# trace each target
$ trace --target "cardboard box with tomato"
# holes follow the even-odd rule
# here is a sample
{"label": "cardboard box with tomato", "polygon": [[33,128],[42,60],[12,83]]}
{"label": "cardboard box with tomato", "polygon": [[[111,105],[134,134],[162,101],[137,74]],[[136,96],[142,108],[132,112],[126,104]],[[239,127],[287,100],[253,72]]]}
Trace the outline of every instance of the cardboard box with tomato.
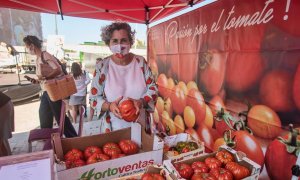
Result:
{"label": "cardboard box with tomato", "polygon": [[[157,136],[153,135],[149,135],[144,132],[139,124],[135,123],[129,128],[120,130],[109,133],[83,137],[69,138],[60,138],[58,134],[53,134],[52,141],[54,148],[55,155],[57,159],[55,165],[56,166],[58,179],[110,179],[114,178],[127,176],[133,174],[140,173],[144,172],[147,166],[155,164],[162,164],[163,148],[163,143]],[[101,147],[105,144],[109,142],[117,143],[124,139],[130,139],[137,143],[140,148],[139,152],[136,154],[126,156],[115,159],[108,160],[70,169],[66,169],[64,161],[64,155],[69,151],[74,148],[78,149],[82,151],[89,146],[96,146]]]}
{"label": "cardboard box with tomato", "polygon": [[[216,177],[216,172],[219,176],[221,174],[224,176],[232,176],[230,177],[225,177],[228,179],[256,180],[258,180],[261,168],[261,166],[251,160],[247,158],[245,154],[241,152],[238,152],[229,147],[224,145],[220,147],[218,152],[211,153],[202,155],[199,157],[187,160],[176,162],[171,162],[171,160],[164,160],[163,164],[166,174],[167,179],[180,180],[189,179],[195,174],[197,174],[197,178],[205,177],[212,176]],[[221,165],[216,161],[218,153],[221,155],[218,160],[220,159]],[[225,171],[231,171],[230,175],[226,175]],[[222,155],[219,153],[225,153],[229,153],[230,156],[226,155]],[[224,171],[221,173],[215,171],[219,170]],[[244,176],[246,177],[240,178],[236,178]],[[215,169],[213,173],[212,169]],[[196,173],[194,172],[199,171]]]}
{"label": "cardboard box with tomato", "polygon": [[[182,133],[171,136],[166,136],[164,139],[164,160],[171,160],[171,162],[176,162],[189,159],[194,158],[201,156],[204,152],[205,148],[203,142],[200,142],[196,140],[186,133]],[[176,151],[172,151],[173,148]]]}
{"label": "cardboard box with tomato", "polygon": [[164,179],[165,173],[162,165],[160,165],[154,164],[156,165],[151,165],[147,167],[145,172],[143,173],[133,175],[119,178],[114,179],[117,180],[126,180],[130,179],[132,180],[137,179],[135,180],[151,179],[162,180]]}

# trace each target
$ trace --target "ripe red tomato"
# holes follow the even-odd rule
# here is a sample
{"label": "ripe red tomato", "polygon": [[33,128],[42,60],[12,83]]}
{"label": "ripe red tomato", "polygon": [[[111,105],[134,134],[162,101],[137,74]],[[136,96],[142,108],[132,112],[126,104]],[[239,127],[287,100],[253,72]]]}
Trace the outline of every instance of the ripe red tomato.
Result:
{"label": "ripe red tomato", "polygon": [[75,160],[66,160],[65,165],[66,163],[66,168],[68,169],[82,166],[86,165],[85,161],[84,161],[81,159],[77,159]]}
{"label": "ripe red tomato", "polygon": [[248,127],[252,130],[254,134],[260,137],[265,138],[272,139],[278,136],[281,132],[282,131],[281,126],[281,122],[279,116],[273,110],[266,106],[262,105],[256,105],[252,107],[248,113]]}
{"label": "ripe red tomato", "polygon": [[210,100],[208,104],[211,109],[213,116],[216,116],[217,112],[221,110],[223,107],[224,111],[226,109],[224,103],[223,99],[219,96],[217,95],[215,96]]}
{"label": "ripe red tomato", "polygon": [[214,117],[216,130],[218,131],[219,135],[223,135],[224,132],[233,128],[234,124],[234,122],[235,122],[233,118],[229,112],[225,112],[225,110],[224,109],[220,109],[222,110],[218,111],[216,116]]}
{"label": "ripe red tomato", "polygon": [[111,157],[112,155],[117,154],[121,154],[121,150],[118,144],[114,143],[110,142],[112,143],[108,142],[110,143],[106,143],[103,147],[103,150],[104,154],[105,154]]}
{"label": "ripe red tomato", "polygon": [[191,166],[187,164],[183,163],[176,163],[178,164],[174,164],[174,166],[182,178],[188,179],[192,177],[191,176],[193,175],[193,170]]}
{"label": "ripe red tomato", "polygon": [[84,155],[85,159],[87,159],[92,155],[95,153],[99,153],[102,154],[102,151],[99,147],[95,146],[88,146],[84,151]]}
{"label": "ripe red tomato", "polygon": [[120,113],[122,117],[122,119],[123,119],[128,122],[132,122],[136,120],[139,116],[139,112],[137,115],[136,110],[136,109],[132,100],[128,99],[127,99],[123,101],[119,104],[118,108],[119,106]]}
{"label": "ripe red tomato", "polygon": [[65,160],[71,160],[84,159],[84,157],[82,151],[81,151],[78,149],[72,148],[74,149],[72,149],[65,154],[64,157]]}
{"label": "ripe red tomato", "polygon": [[138,153],[139,149],[138,145],[134,142],[131,140],[122,140],[119,142],[119,146],[124,154],[129,155]]}
{"label": "ripe red tomato", "polygon": [[196,173],[192,176],[191,180],[218,180],[215,176],[209,173]]}
{"label": "ripe red tomato", "polygon": [[186,105],[186,94],[185,94],[183,89],[180,86],[176,85],[173,89],[173,93],[171,95],[171,101],[173,105],[173,108],[174,112],[181,115],[183,112]]}
{"label": "ripe red tomato", "polygon": [[166,89],[168,84],[168,80],[165,74],[160,74],[157,79],[157,83],[156,81],[158,88],[159,93],[162,97],[166,97],[167,93]]}
{"label": "ripe red tomato", "polygon": [[187,106],[190,106],[194,111],[196,119],[196,124],[198,125],[203,123],[205,119],[206,113],[206,105],[203,97],[200,91],[196,89],[191,89],[188,91],[187,100]]}
{"label": "ripe red tomato", "polygon": [[[272,8],[274,8],[274,13],[272,22],[280,28],[287,33],[288,33],[295,36],[300,36],[300,27],[296,25],[299,19],[299,13],[298,9],[300,8],[300,2],[298,1],[290,1],[289,4],[289,8],[287,13],[286,10],[287,2],[283,1],[275,1],[268,5]],[[284,18],[287,14],[288,18],[289,19],[284,20]]]}
{"label": "ripe red tomato", "polygon": [[234,91],[239,92],[243,92],[252,88],[253,88],[260,78],[264,70],[264,64],[261,56],[258,52],[256,53],[233,53],[229,54],[229,58],[227,62],[226,71],[226,88],[228,88]]}
{"label": "ripe red tomato", "polygon": [[193,162],[191,166],[194,171],[195,174],[200,173],[205,173],[209,172],[209,168],[204,162],[196,161],[194,162]]}
{"label": "ripe red tomato", "polygon": [[250,171],[245,167],[235,162],[228,162],[225,167],[225,169],[229,170],[232,173],[234,177],[234,179],[242,179],[250,175]]}
{"label": "ripe red tomato", "polygon": [[108,160],[111,158],[108,156],[109,155],[96,153],[94,154],[88,158],[86,163],[89,164],[91,164],[107,160]]}
{"label": "ripe red tomato", "polygon": [[212,169],[210,172],[210,174],[214,175],[218,180],[233,180],[233,175],[230,171],[223,168],[214,168],[216,169]]}
{"label": "ripe red tomato", "polygon": [[142,175],[141,180],[164,180],[165,178],[161,175],[157,173],[146,173]]}
{"label": "ripe red tomato", "polygon": [[225,150],[224,150],[217,152],[216,157],[216,158],[224,164],[227,164],[229,162],[233,162],[234,160],[234,158],[232,154]]}
{"label": "ripe red tomato", "polygon": [[217,50],[213,49],[203,54],[202,58],[200,60],[200,74],[199,72],[200,86],[204,85],[205,89],[208,93],[209,95],[213,96],[219,93],[223,85],[225,74],[225,70],[227,57],[227,53],[221,52]]}
{"label": "ripe red tomato", "polygon": [[299,94],[300,90],[300,64],[299,62],[297,69],[297,70],[294,76],[293,89],[293,98],[296,105],[297,107],[299,111],[300,109],[300,92]]}
{"label": "ripe red tomato", "polygon": [[278,112],[290,112],[294,110],[295,106],[292,93],[290,92],[293,86],[292,81],[293,80],[292,76],[288,71],[282,70],[273,70],[267,74],[263,77],[260,83],[260,98],[262,103],[267,106]]}
{"label": "ripe red tomato", "polygon": [[[277,139],[276,139],[270,143],[267,149],[265,157],[265,163],[268,174],[270,178],[270,179],[274,180],[291,179],[292,175],[291,173],[292,173],[291,169],[293,165],[295,165],[297,158],[297,156],[293,153],[291,153],[287,152],[287,146],[283,143],[281,142]],[[284,138],[286,140],[290,138],[287,134]]]}
{"label": "ripe red tomato", "polygon": [[222,162],[219,160],[213,157],[209,157],[205,159],[205,163],[210,169],[219,168],[222,166]]}
{"label": "ripe red tomato", "polygon": [[114,159],[123,157],[127,156],[124,154],[113,154],[111,157],[111,159]]}
{"label": "ripe red tomato", "polygon": [[259,143],[255,138],[254,136],[245,131],[239,130],[241,131],[237,131],[233,132],[233,137],[235,136],[234,142],[236,143],[236,147],[234,148],[235,150],[244,152],[247,156],[250,159],[257,163],[263,167],[264,163],[264,155],[261,147]]}

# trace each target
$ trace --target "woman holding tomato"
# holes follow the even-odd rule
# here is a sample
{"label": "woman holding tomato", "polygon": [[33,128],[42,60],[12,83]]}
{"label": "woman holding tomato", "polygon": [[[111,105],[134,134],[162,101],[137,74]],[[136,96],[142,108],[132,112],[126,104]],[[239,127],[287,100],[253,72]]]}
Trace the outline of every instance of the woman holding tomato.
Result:
{"label": "woman holding tomato", "polygon": [[[100,131],[103,133],[113,131],[131,126],[131,122],[125,121],[124,114],[121,113],[126,106],[121,107],[120,105],[123,100],[130,99],[132,102],[135,109],[135,114],[140,114],[137,121],[142,121],[149,117],[149,112],[154,112],[154,104],[157,97],[157,88],[151,70],[142,56],[139,56],[129,52],[134,42],[134,36],[135,32],[133,31],[128,23],[120,22],[115,22],[103,28],[102,29],[101,38],[110,49],[112,53],[112,55],[105,58],[99,63],[96,66],[94,77],[92,83],[90,97],[91,107],[97,110],[97,115],[101,120]],[[126,110],[130,111],[130,109],[124,109]]]}

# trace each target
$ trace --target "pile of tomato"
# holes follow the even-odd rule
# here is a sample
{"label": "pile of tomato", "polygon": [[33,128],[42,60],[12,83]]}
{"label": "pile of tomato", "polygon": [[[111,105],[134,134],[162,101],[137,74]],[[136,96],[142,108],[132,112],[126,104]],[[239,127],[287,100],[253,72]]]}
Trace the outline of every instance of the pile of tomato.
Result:
{"label": "pile of tomato", "polygon": [[107,143],[101,148],[97,146],[89,146],[84,149],[84,151],[79,150],[74,148],[67,152],[64,156],[65,162],[67,169],[78,167],[99,162],[104,161],[111,159],[114,159],[138,153],[139,149],[138,145],[133,141],[131,140],[122,140],[118,143],[110,142]]}
{"label": "pile of tomato", "polygon": [[179,141],[181,142],[177,142],[177,144],[173,147],[169,147],[169,146],[165,144],[164,147],[164,153],[168,153],[166,154],[170,156],[175,156],[181,154],[181,153],[185,153],[198,149],[199,147],[197,143],[192,141],[188,142],[187,142]]}
{"label": "pile of tomato", "polygon": [[216,180],[225,180],[242,179],[250,175],[250,172],[248,168],[235,162],[234,156],[232,154],[225,150],[220,150],[222,151],[217,152],[215,156],[205,158],[203,162],[201,161],[195,161],[191,164],[183,163],[178,163],[174,164],[175,169],[176,169],[181,177],[186,179],[197,180],[203,179]]}

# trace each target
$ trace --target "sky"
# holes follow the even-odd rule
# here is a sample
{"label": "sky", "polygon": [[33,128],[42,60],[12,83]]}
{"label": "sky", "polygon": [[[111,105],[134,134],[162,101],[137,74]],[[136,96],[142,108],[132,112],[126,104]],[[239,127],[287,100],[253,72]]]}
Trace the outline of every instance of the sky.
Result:
{"label": "sky", "polygon": [[[99,20],[93,19],[64,16],[64,20],[62,20],[60,15],[57,15],[56,18],[57,23],[58,35],[64,35],[65,39],[65,43],[72,44],[79,44],[85,42],[97,42],[101,40],[100,33],[100,29],[104,26],[110,24],[112,21]],[[42,25],[43,36],[45,39],[49,35],[55,35],[56,30],[55,21],[55,15],[51,14],[41,13]],[[131,27],[136,30],[136,38],[140,40],[146,41],[146,29],[147,29],[146,25],[142,24],[130,23]]]}

